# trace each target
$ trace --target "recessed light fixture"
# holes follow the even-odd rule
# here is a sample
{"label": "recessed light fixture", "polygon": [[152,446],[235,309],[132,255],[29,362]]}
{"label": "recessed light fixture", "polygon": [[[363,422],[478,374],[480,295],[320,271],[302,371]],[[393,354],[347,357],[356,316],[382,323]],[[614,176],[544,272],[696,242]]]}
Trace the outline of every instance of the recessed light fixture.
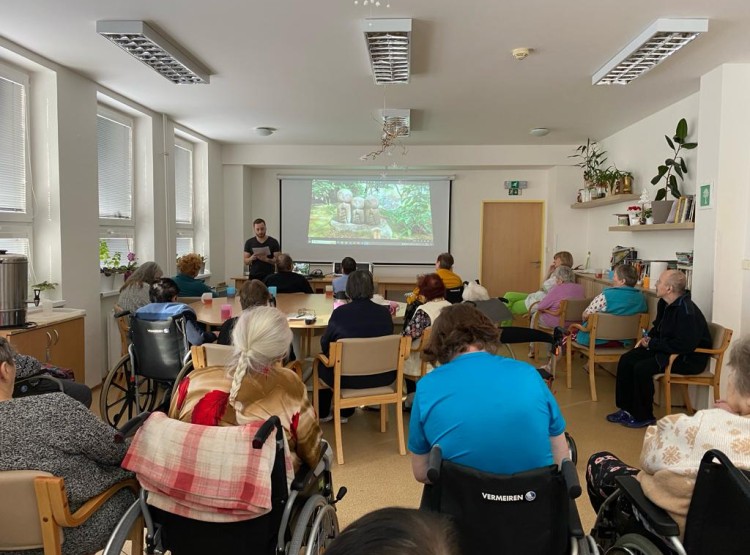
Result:
{"label": "recessed light fixture", "polygon": [[550,131],[548,128],[534,128],[529,131],[530,135],[537,137],[542,137],[548,135]]}
{"label": "recessed light fixture", "polygon": [[675,19],[663,18],[657,20],[619,52],[598,71],[592,76],[592,85],[625,85],[653,68],[681,48],[708,30],[708,19]]}
{"label": "recessed light fixture", "polygon": [[208,84],[210,80],[210,71],[198,62],[194,60],[174,43],[142,21],[133,20],[117,21],[109,21],[105,20],[96,22],[97,33],[109,40],[175,84]]}
{"label": "recessed light fixture", "polygon": [[264,127],[258,127],[254,128],[255,133],[260,136],[264,136],[263,137],[272,135],[273,133],[277,131],[277,129],[272,127],[268,127],[262,126]]}
{"label": "recessed light fixture", "polygon": [[410,76],[410,39],[412,23],[412,19],[365,19],[362,25],[375,83],[379,85],[392,84],[408,84]]}
{"label": "recessed light fixture", "polygon": [[522,47],[520,48],[514,48],[511,53],[514,58],[519,61],[523,60],[528,57],[533,50],[533,49]]}

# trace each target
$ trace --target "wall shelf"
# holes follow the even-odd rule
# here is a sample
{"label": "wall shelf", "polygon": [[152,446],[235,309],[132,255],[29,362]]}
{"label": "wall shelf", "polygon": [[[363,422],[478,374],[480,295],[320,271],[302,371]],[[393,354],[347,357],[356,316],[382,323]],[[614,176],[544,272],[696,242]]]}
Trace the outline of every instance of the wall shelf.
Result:
{"label": "wall shelf", "polygon": [[630,201],[634,201],[639,199],[641,195],[633,194],[618,194],[586,202],[575,203],[570,205],[571,209],[587,209]]}
{"label": "wall shelf", "polygon": [[696,227],[694,222],[685,222],[683,223],[654,224],[648,225],[622,226],[610,226],[608,231],[625,232],[638,232],[661,231],[692,230]]}

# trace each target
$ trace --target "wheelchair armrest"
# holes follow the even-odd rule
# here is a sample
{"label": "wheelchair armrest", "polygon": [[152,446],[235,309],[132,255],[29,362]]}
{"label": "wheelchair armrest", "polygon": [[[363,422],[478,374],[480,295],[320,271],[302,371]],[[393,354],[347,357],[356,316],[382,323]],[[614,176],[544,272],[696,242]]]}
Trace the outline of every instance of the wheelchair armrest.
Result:
{"label": "wheelchair armrest", "polygon": [[291,486],[291,490],[304,491],[306,484],[312,479],[316,479],[313,471],[307,464],[303,463],[299,470],[296,473],[293,479]]}
{"label": "wheelchair armrest", "polygon": [[440,471],[442,460],[442,451],[439,445],[434,445],[429,453],[428,464],[427,477],[430,483],[434,484],[438,483],[440,476]]}
{"label": "wheelchair armrest", "polygon": [[113,315],[115,319],[130,315],[132,311],[128,310],[122,310],[124,311],[116,312]]}
{"label": "wheelchair armrest", "polygon": [[644,494],[640,484],[634,476],[619,476],[614,478],[618,486],[629,500],[633,506],[647,522],[649,527],[662,536],[679,536],[679,527],[667,512],[650,501]]}
{"label": "wheelchair armrest", "polygon": [[575,467],[570,459],[564,458],[561,464],[561,471],[568,493],[569,498],[572,500],[577,498],[581,495],[582,491]]}
{"label": "wheelchair armrest", "polygon": [[279,417],[274,415],[267,419],[261,426],[256,433],[252,441],[252,445],[253,449],[261,449],[269,436],[274,429],[283,433]]}
{"label": "wheelchair armrest", "polygon": [[115,443],[123,443],[125,439],[132,436],[143,424],[147,418],[151,415],[151,411],[144,411],[129,420],[115,433],[114,440]]}

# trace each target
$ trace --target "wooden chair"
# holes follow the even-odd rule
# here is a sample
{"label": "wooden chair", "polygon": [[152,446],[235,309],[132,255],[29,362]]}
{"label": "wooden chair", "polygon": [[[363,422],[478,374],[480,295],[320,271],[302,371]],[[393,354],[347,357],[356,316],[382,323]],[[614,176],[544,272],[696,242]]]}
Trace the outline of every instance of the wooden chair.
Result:
{"label": "wooden chair", "polygon": [[[116,317],[116,322],[118,327],[121,343],[121,356],[128,354],[129,336],[129,315]],[[118,305],[114,305],[114,315],[123,312],[123,308]]]}
{"label": "wooden chair", "polygon": [[[547,314],[557,318],[556,326],[565,327],[566,318],[567,300],[561,300],[557,310],[545,309],[540,309],[533,313],[532,312],[533,307],[538,304],[538,302],[532,304],[529,310],[529,317],[531,321],[531,328],[548,333],[552,333],[554,329],[546,326],[541,323],[541,314]],[[541,346],[539,342],[534,342],[534,357],[538,360],[540,355],[539,350]]]}
{"label": "wooden chair", "polygon": [[[138,482],[134,479],[125,480],[116,484],[87,502],[74,513],[70,512],[63,478],[54,476],[46,472],[26,470],[0,472],[0,497],[3,501],[0,505],[0,551],[23,551],[35,549],[43,549],[45,555],[61,555],[64,539],[64,528],[70,528],[82,525],[108,500],[123,488],[129,487],[137,494],[139,490]],[[140,518],[130,533],[133,545],[143,546],[143,522]]]}
{"label": "wooden chair", "polygon": [[692,406],[688,392],[688,385],[695,385],[713,387],[714,400],[718,401],[720,397],[720,379],[724,355],[729,346],[734,331],[714,323],[710,323],[709,328],[712,340],[712,348],[708,349],[698,348],[693,352],[709,354],[711,359],[715,360],[714,373],[711,372],[709,359],[706,369],[702,373],[694,375],[684,375],[672,373],[671,369],[674,361],[678,355],[671,355],[664,373],[655,375],[654,378],[660,382],[664,392],[665,408],[665,414],[671,414],[672,401],[671,396],[671,384],[677,384],[682,385],[683,395],[685,405],[691,414],[695,412]]}
{"label": "wooden chair", "polygon": [[[337,460],[338,464],[344,464],[341,422],[341,410],[366,405],[381,404],[380,416],[381,432],[386,432],[388,404],[396,404],[397,431],[400,455],[406,455],[403,421],[403,369],[405,360],[410,351],[411,338],[397,335],[390,335],[376,338],[354,338],[344,339],[331,343],[328,357],[322,354],[317,356],[313,364],[313,395],[315,411],[319,414],[319,392],[321,388],[331,388],[319,378],[318,368],[320,363],[334,369],[332,406]],[[342,376],[370,375],[388,372],[396,369],[396,378],[392,385],[363,389],[342,389],[341,384]]]}
{"label": "wooden chair", "polygon": [[[420,357],[429,340],[431,333],[431,325],[430,327],[425,328],[419,342],[416,347],[412,344],[409,353],[409,357],[413,356]],[[428,363],[425,361],[420,359],[420,371],[419,375],[404,374],[404,378],[416,382],[422,377],[426,375],[428,368]]]}
{"label": "wooden chair", "polygon": [[621,356],[632,349],[632,347],[605,347],[596,345],[596,339],[602,339],[610,341],[640,340],[642,336],[642,329],[647,328],[649,317],[648,313],[643,313],[627,316],[621,316],[604,313],[594,313],[589,317],[587,329],[579,324],[572,324],[571,329],[584,330],[590,332],[590,340],[589,345],[583,345],[573,341],[568,342],[566,353],[567,371],[567,387],[572,388],[572,352],[577,351],[588,357],[588,370],[592,401],[597,401],[595,377],[595,366],[597,362],[618,362]]}
{"label": "wooden chair", "polygon": [[[191,357],[194,369],[198,369],[213,366],[225,366],[231,359],[233,352],[233,347],[230,345],[224,345],[212,343],[191,347]],[[294,361],[285,366],[292,370],[302,379],[302,364],[298,361]]]}

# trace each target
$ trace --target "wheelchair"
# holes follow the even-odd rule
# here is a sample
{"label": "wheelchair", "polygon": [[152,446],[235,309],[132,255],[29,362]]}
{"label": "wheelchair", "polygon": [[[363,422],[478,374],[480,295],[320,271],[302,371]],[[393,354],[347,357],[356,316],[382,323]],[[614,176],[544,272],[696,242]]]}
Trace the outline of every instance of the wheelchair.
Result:
{"label": "wheelchair", "polygon": [[429,453],[428,478],[432,484],[426,485],[420,509],[449,515],[455,522],[460,533],[462,553],[510,553],[586,555],[599,553],[592,538],[584,534],[575,501],[582,493],[574,465],[568,458],[564,460],[560,469],[553,465],[510,475],[498,475],[484,472],[444,460],[439,446],[435,445]]}
{"label": "wheelchair", "polygon": [[[262,516],[245,521],[221,523],[200,521],[166,512],[148,504],[148,492],[142,489],[139,498],[122,517],[104,549],[103,555],[120,555],[133,526],[142,525],[142,517],[146,529],[144,554],[158,555],[170,552],[175,555],[202,555],[206,553],[252,553],[272,555],[322,554],[339,534],[339,526],[335,506],[347,492],[342,486],[334,498],[331,474],[332,451],[324,440],[321,458],[315,468],[301,467],[288,488],[285,464],[285,433],[277,416],[272,416],[260,427],[252,441],[252,449],[261,449],[273,432],[276,455],[271,474],[271,511]],[[125,424],[120,434],[127,435],[147,419],[148,414],[142,414]],[[142,552],[131,548],[131,555]]]}
{"label": "wheelchair", "polygon": [[750,542],[750,528],[747,524],[750,519],[750,472],[738,470],[720,450],[709,450],[704,454],[698,472],[685,526],[684,540],[680,540],[678,524],[666,512],[646,498],[640,485],[634,476],[621,476],[614,478],[619,488],[603,502],[591,535],[606,555],[705,555],[717,553],[728,555],[747,553]]}
{"label": "wheelchair", "polygon": [[179,317],[153,321],[136,318],[134,314],[126,311],[115,314],[115,318],[130,316],[128,353],[121,358],[109,372],[102,387],[100,398],[100,413],[105,422],[116,428],[142,412],[154,410],[158,402],[168,403],[173,383],[179,374],[190,369],[190,347],[187,337],[184,318]]}

